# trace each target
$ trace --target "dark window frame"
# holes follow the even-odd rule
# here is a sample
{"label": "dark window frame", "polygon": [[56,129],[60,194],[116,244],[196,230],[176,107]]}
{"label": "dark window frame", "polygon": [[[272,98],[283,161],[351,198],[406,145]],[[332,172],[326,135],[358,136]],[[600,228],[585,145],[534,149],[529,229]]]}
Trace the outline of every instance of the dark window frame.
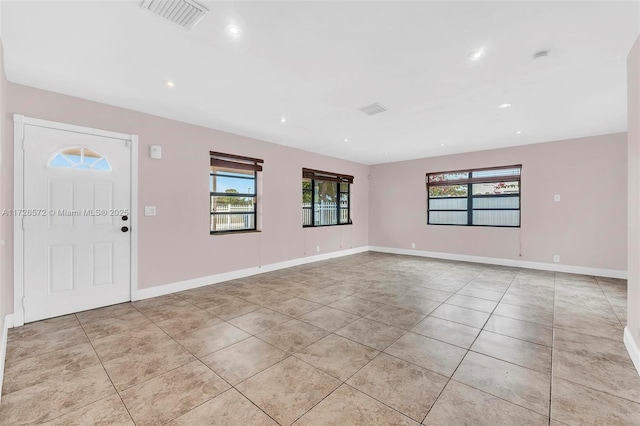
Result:
{"label": "dark window frame", "polygon": [[[210,182],[218,177],[227,177],[237,179],[245,179],[253,182],[253,193],[239,193],[219,192],[210,190],[210,235],[219,235],[236,233],[257,232],[258,202],[257,186],[258,180],[258,172],[262,171],[263,160],[255,158],[210,151]],[[252,198],[253,211],[249,212],[214,212],[214,197],[247,198]],[[238,229],[212,230],[213,217],[223,215],[249,215],[253,216],[253,227],[246,227]],[[249,171],[253,171],[253,177],[238,176],[233,174],[217,173],[213,171],[213,167],[219,167],[238,170],[244,172]]]}
{"label": "dark window frame", "polygon": [[[521,228],[521,223],[522,165],[515,165],[501,166],[450,171],[432,172],[426,174],[427,206],[427,225],[442,226],[465,226],[486,227],[509,228]],[[499,225],[473,224],[473,211],[518,211],[518,225]],[[518,194],[485,194],[473,195],[473,184],[501,183],[499,182],[518,182]],[[474,199],[518,198],[518,208],[481,208],[473,207],[473,203]],[[463,224],[459,223],[431,223],[429,212],[467,212],[467,222]],[[466,196],[439,197],[431,197],[429,189],[432,187],[442,187],[445,186],[466,186]],[[445,199],[467,199],[466,209],[432,209],[430,201],[433,199]],[[519,169],[519,173],[503,176],[475,177],[472,175],[476,172],[498,170],[507,170],[510,169]],[[447,174],[467,174],[466,178],[439,181],[435,182],[430,182],[430,176],[441,175]]]}
{"label": "dark window frame", "polygon": [[[354,180],[354,176],[304,168],[302,170],[302,190],[303,200],[302,211],[309,210],[310,221],[309,225],[304,223],[304,213],[303,215],[302,228],[308,228],[334,226],[352,225],[351,212],[351,186]],[[336,183],[336,223],[324,224],[315,225],[315,214],[316,210],[315,201],[316,182],[332,182]],[[347,206],[346,210],[347,222],[341,222],[341,212],[346,209],[341,207],[341,201],[343,193],[347,195]],[[305,192],[310,194],[310,207],[304,207],[304,196]],[[306,180],[310,181],[310,188],[306,190],[304,184]],[[342,184],[347,184],[347,192],[342,190]]]}

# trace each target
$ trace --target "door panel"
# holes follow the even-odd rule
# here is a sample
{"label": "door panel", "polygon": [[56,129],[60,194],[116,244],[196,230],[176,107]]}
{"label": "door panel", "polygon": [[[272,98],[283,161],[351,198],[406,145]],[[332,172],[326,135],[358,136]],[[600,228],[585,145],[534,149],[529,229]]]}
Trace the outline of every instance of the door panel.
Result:
{"label": "door panel", "polygon": [[92,286],[109,285],[113,285],[113,275],[114,269],[113,256],[114,244],[109,242],[107,243],[94,243],[92,246]]}
{"label": "door panel", "polygon": [[[114,210],[113,199],[113,184],[110,182],[103,182],[95,183],[92,184],[92,200],[91,209],[96,211],[101,210]],[[108,226],[113,225],[114,219],[113,215],[107,215],[99,216],[91,216],[92,224],[94,226],[102,226],[100,225]]]}
{"label": "door panel", "polygon": [[62,246],[48,246],[48,270],[47,272],[49,284],[48,286],[50,294],[59,293],[65,291],[72,291],[74,280],[74,245],[66,245]]}
{"label": "door panel", "polygon": [[[72,211],[74,207],[74,182],[53,181],[49,179],[48,184],[49,189],[47,209],[51,209],[57,212],[59,210],[67,210]],[[49,227],[60,227],[73,228],[73,216],[57,215],[48,215]]]}
{"label": "door panel", "polygon": [[118,303],[130,300],[131,242],[129,232],[122,232],[121,227],[130,225],[128,220],[123,222],[120,210],[129,212],[131,195],[131,144],[125,140],[29,125],[25,125],[24,154],[24,209],[36,213],[24,218],[24,297],[25,321],[27,322]]}

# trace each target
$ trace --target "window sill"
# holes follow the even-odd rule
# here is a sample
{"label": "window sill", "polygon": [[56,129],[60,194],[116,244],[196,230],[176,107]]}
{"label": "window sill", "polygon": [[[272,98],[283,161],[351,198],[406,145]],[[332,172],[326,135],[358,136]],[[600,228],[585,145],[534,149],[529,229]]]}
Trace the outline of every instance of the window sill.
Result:
{"label": "window sill", "polygon": [[344,226],[353,225],[353,223],[342,223],[344,224],[339,224],[321,225],[302,225],[303,229],[314,228],[321,228],[337,226]]}
{"label": "window sill", "polygon": [[521,228],[520,224],[519,226],[511,225],[479,225],[457,224],[435,224],[427,223],[427,226],[445,226],[466,227],[472,228],[474,227],[479,228],[477,227],[484,228],[506,228],[517,229]]}
{"label": "window sill", "polygon": [[210,231],[210,235],[227,235],[240,234],[255,233],[259,233],[262,231],[258,230],[238,230],[236,231]]}

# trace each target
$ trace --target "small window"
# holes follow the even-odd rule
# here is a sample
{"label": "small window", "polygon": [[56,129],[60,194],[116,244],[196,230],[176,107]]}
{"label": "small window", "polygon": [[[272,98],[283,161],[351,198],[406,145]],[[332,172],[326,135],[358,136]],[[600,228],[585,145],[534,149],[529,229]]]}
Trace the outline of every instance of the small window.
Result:
{"label": "small window", "polygon": [[431,225],[455,225],[509,227],[520,227],[520,187],[521,165],[461,171],[431,173],[427,174],[428,214],[427,223]]}
{"label": "small window", "polygon": [[210,234],[256,230],[257,198],[256,188],[258,172],[262,171],[263,160],[214,152],[210,152]]}
{"label": "small window", "polygon": [[353,176],[339,174],[308,169],[302,169],[302,227],[308,227],[351,224],[350,211],[350,188],[353,181]]}
{"label": "small window", "polygon": [[69,148],[58,153],[53,157],[49,163],[49,167],[56,168],[68,168],[86,170],[111,171],[111,167],[108,161],[98,153],[87,148]]}

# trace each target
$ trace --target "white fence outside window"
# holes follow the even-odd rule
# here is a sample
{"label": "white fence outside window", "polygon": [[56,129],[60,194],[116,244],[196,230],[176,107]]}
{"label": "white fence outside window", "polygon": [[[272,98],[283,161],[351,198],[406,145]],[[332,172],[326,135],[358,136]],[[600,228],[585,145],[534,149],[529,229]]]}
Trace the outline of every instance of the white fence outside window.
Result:
{"label": "white fence outside window", "polygon": [[[215,213],[211,215],[211,227],[212,231],[227,231],[247,229],[255,229],[255,220],[254,207],[252,204],[248,205],[226,205],[216,204]],[[248,212],[245,214],[239,214],[239,213]]]}
{"label": "white fence outside window", "polygon": [[[341,223],[348,223],[348,202],[340,202],[340,219],[338,222],[338,214],[336,202],[321,202],[315,204],[315,211],[314,213],[316,226],[329,225]],[[302,222],[304,226],[312,225],[312,203],[302,203]]]}

